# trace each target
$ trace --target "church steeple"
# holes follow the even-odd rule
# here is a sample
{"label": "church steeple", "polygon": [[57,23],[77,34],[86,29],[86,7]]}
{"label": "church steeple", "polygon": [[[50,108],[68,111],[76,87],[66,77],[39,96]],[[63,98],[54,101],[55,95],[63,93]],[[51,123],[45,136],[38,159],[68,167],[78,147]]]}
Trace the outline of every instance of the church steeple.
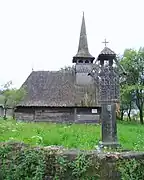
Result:
{"label": "church steeple", "polygon": [[73,63],[76,63],[78,59],[79,60],[90,60],[91,64],[95,58],[89,53],[87,38],[86,29],[85,23],[84,12],[83,13],[82,22],[80,34],[79,43],[78,50],[77,54],[73,57]]}
{"label": "church steeple", "polygon": [[104,42],[101,43],[105,43],[105,47],[104,48],[100,53],[98,56],[97,60],[99,60],[101,65],[104,65],[104,61],[109,61],[109,65],[112,65],[113,63],[113,61],[116,57],[116,53],[109,48],[108,48],[106,44],[110,42],[108,42],[107,43],[106,38]]}

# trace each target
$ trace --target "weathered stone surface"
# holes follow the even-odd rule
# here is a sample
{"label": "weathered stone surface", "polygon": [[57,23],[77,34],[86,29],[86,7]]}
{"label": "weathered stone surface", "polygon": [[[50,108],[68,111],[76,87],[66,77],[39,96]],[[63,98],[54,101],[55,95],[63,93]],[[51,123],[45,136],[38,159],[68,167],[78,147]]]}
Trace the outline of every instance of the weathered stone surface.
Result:
{"label": "weathered stone surface", "polygon": [[[97,179],[95,175],[99,175],[99,180],[120,180],[121,178],[117,168],[117,161],[119,160],[123,160],[127,159],[132,160],[130,159],[140,160],[144,160],[144,152],[131,152],[133,151],[125,152],[115,152],[99,153],[96,151],[83,151],[76,149],[69,149],[69,150],[59,146],[38,147],[29,147],[22,143],[10,142],[12,143],[8,143],[0,144],[0,147],[5,145],[6,147],[6,144],[11,146],[12,155],[15,156],[18,151],[24,150],[24,148],[28,148],[32,151],[43,149],[46,153],[45,155],[44,153],[46,160],[46,166],[45,179],[54,179],[54,176],[56,172],[57,168],[59,168],[60,164],[55,164],[59,162],[54,160],[60,157],[64,158],[66,163],[74,163],[79,155],[84,155],[84,158],[81,163],[79,164],[81,169],[83,166],[83,162],[91,162],[88,167],[83,167],[86,168],[83,174],[92,179]],[[72,171],[72,169],[68,168],[64,173],[62,179],[65,180],[72,180],[73,176]],[[82,176],[81,180],[85,179]],[[53,169],[53,172],[49,171]],[[64,164],[65,166],[69,164]],[[0,161],[1,163],[1,158]]]}
{"label": "weathered stone surface", "polygon": [[116,116],[116,105],[114,104],[106,104],[104,105],[103,103],[102,108],[102,112],[101,116],[102,120],[102,146],[118,147],[117,146],[119,145],[117,139],[117,133]]}

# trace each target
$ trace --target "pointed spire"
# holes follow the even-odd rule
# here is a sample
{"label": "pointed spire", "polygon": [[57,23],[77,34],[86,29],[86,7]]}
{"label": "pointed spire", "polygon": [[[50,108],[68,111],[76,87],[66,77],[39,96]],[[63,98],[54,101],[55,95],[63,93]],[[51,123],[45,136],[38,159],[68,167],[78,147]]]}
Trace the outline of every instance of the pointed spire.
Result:
{"label": "pointed spire", "polygon": [[85,22],[84,13],[83,11],[83,15],[81,29],[79,43],[78,52],[84,51],[83,52],[83,53],[87,53],[88,51],[88,45],[87,40],[86,29]]}
{"label": "pointed spire", "polygon": [[87,39],[86,30],[85,20],[84,15],[84,11],[83,13],[82,22],[79,41],[78,51],[76,55],[76,56],[73,57],[73,61],[74,63],[76,59],[79,58],[89,58],[93,60],[95,59],[89,52]]}

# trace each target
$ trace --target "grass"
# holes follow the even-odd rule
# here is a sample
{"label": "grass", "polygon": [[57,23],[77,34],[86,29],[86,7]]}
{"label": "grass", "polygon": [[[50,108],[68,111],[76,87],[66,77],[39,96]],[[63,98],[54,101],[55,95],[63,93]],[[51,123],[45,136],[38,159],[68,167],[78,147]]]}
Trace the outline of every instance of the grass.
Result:
{"label": "grass", "polygon": [[[33,145],[43,145],[41,146],[55,145],[62,146],[70,148],[88,149],[94,149],[98,143],[101,138],[100,137],[101,126],[100,125],[96,125],[80,124],[81,125],[75,124],[70,125],[60,124],[37,123],[18,123],[14,121],[10,120],[0,120],[0,142],[3,142],[11,140],[20,141]],[[144,126],[138,124],[122,123],[118,123],[118,133],[119,141],[123,148],[127,149],[136,150],[144,150]]]}

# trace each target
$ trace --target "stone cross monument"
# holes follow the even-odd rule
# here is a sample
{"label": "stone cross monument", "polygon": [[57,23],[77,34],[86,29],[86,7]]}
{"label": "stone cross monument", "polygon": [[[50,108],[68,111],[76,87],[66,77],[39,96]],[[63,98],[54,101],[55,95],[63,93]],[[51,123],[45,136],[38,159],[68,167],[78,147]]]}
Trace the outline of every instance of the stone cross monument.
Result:
{"label": "stone cross monument", "polygon": [[[105,38],[104,44],[105,43],[105,48],[102,50],[97,59],[97,62],[99,62],[99,72],[93,71],[90,75],[95,78],[94,79],[98,85],[99,87],[99,103],[101,106],[101,113],[102,133],[102,141],[100,144],[100,148],[106,147],[109,148],[115,148],[119,147],[119,145],[117,137],[117,133],[116,114],[116,103],[119,103],[120,98],[119,97],[119,68],[124,71],[116,59],[116,54],[110,49],[106,46],[107,42]],[[118,66],[114,66],[114,61],[117,65]]]}

